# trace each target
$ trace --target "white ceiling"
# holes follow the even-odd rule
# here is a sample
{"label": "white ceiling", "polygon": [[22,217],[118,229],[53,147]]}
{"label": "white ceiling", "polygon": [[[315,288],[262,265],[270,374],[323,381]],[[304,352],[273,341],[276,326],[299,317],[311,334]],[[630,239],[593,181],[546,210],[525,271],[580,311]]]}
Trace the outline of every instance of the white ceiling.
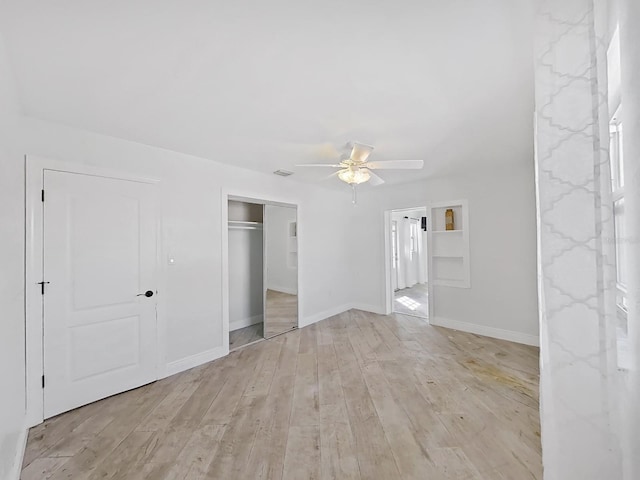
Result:
{"label": "white ceiling", "polygon": [[208,0],[154,1],[61,1],[3,0],[0,6],[0,29],[7,45],[25,114],[109,135],[179,151],[266,172],[282,168],[296,171],[295,178],[318,181],[332,171],[296,169],[294,164],[324,161],[322,144],[341,146],[351,139],[377,146],[370,159],[421,158],[427,163],[423,172],[387,172],[380,174],[390,183],[478,168],[494,167],[531,159],[531,118],[533,107],[532,53],[529,0],[324,0],[220,1]]}

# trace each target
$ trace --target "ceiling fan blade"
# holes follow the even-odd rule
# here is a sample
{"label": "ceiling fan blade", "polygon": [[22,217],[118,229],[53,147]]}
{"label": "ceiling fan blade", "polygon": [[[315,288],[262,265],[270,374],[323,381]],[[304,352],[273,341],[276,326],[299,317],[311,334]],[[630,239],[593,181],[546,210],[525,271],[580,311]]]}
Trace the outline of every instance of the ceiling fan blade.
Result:
{"label": "ceiling fan blade", "polygon": [[390,161],[379,161],[367,163],[367,167],[370,169],[422,169],[424,165],[424,160],[392,160]]}
{"label": "ceiling fan blade", "polygon": [[357,163],[361,163],[365,162],[374,148],[373,146],[363,144],[354,142],[353,145],[352,151],[350,156],[350,160]]}
{"label": "ceiling fan blade", "polygon": [[299,167],[324,167],[339,168],[343,168],[342,165],[338,164],[300,164],[294,166]]}
{"label": "ceiling fan blade", "polygon": [[377,186],[382,184],[386,182],[379,176],[372,171],[367,168],[368,173],[370,174],[370,178],[368,182],[369,183],[373,186]]}

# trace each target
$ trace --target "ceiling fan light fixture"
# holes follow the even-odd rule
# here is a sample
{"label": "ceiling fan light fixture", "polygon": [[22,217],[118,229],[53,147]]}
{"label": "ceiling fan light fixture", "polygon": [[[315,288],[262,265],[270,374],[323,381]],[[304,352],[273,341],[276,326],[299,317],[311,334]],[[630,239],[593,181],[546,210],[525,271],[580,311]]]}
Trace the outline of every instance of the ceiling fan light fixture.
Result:
{"label": "ceiling fan light fixture", "polygon": [[365,182],[370,179],[370,174],[367,170],[363,169],[357,169],[347,168],[349,169],[344,169],[338,172],[338,177],[343,181],[349,184],[353,185],[357,185]]}

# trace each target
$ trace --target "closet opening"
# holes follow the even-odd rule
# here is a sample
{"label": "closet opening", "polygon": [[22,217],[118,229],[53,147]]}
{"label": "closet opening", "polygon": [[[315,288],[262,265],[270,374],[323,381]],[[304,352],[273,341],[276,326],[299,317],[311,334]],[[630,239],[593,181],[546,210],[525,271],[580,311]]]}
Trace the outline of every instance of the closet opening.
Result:
{"label": "closet opening", "polygon": [[295,205],[234,197],[228,198],[228,263],[229,349],[233,350],[289,331],[298,327],[298,288],[297,209]]}

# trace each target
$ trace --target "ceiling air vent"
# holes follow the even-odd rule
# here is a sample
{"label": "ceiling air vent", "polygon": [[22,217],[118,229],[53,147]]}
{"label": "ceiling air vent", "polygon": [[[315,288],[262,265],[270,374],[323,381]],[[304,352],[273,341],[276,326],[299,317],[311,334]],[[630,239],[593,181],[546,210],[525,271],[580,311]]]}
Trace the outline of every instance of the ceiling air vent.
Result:
{"label": "ceiling air vent", "polygon": [[289,176],[293,174],[293,172],[285,170],[280,169],[273,172],[276,176],[277,175],[285,177]]}

